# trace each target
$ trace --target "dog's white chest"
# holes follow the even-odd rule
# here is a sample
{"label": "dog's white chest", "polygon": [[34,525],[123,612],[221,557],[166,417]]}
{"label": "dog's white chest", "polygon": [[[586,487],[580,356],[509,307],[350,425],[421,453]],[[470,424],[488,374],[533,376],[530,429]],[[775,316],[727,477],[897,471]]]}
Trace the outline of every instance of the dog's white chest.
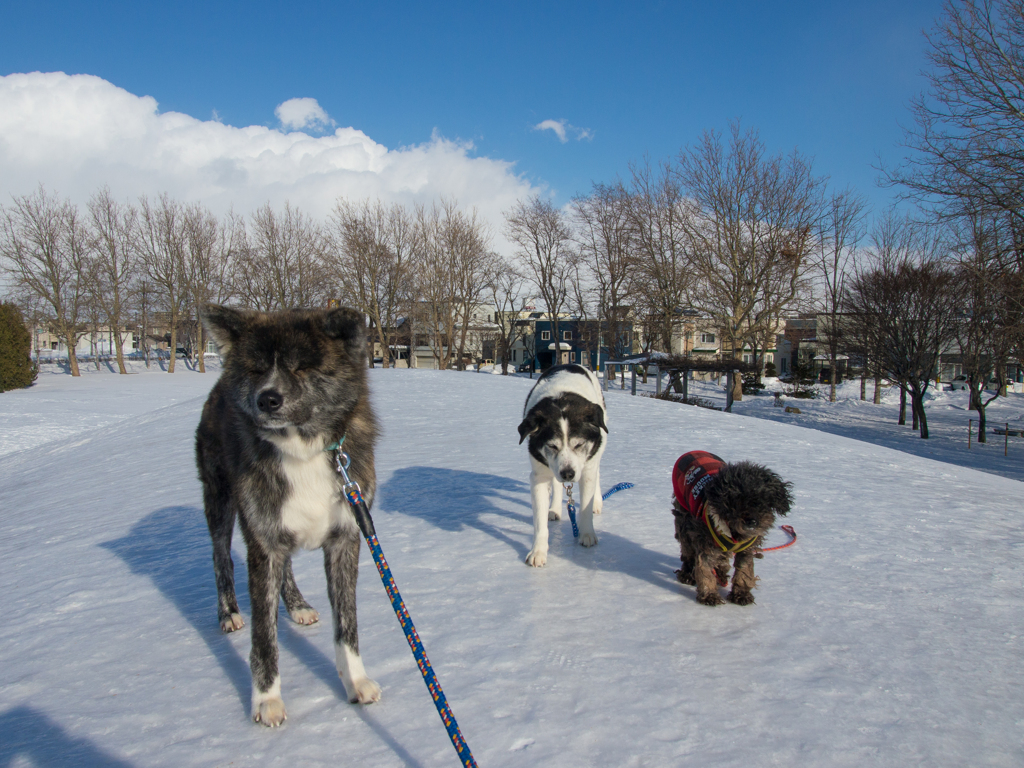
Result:
{"label": "dog's white chest", "polygon": [[295,537],[297,547],[311,549],[320,547],[333,528],[356,525],[354,517],[348,504],[341,495],[335,472],[322,448],[308,444],[296,437],[273,439],[282,454],[281,466],[284,476],[290,487],[281,509],[281,521],[284,528]]}

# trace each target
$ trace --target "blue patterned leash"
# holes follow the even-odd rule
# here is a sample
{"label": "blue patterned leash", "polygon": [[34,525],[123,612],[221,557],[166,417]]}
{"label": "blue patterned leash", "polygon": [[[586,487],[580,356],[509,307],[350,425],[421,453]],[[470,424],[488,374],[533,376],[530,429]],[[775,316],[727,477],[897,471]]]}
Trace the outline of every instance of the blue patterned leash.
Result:
{"label": "blue patterned leash", "polygon": [[[567,495],[567,508],[573,531],[574,538],[579,538],[579,533],[576,518],[576,507],[572,497],[572,483],[564,485]],[[621,482],[613,487],[602,496],[602,500],[605,500],[614,493],[635,487],[633,483],[625,482]]]}
{"label": "blue patterned leash", "polygon": [[362,497],[358,483],[350,480],[347,472],[350,462],[349,456],[341,450],[341,442],[327,447],[335,452],[336,469],[345,481],[343,490],[352,509],[359,527],[373,556],[378,571],[392,605],[436,708],[464,768],[477,768],[477,765],[463,736],[427,656],[425,650],[399,592],[377,538],[368,507]]}

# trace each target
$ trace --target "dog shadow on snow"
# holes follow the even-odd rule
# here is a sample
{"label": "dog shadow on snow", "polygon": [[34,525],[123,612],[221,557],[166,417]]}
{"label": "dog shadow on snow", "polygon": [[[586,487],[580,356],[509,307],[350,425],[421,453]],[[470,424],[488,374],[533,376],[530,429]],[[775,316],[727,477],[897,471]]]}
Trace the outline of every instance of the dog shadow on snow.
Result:
{"label": "dog shadow on snow", "polygon": [[[202,508],[187,506],[173,506],[160,509],[139,520],[124,537],[106,542],[101,545],[117,555],[128,565],[133,573],[148,577],[164,596],[193,627],[236,690],[240,706],[248,719],[251,700],[251,676],[248,662],[222,632],[217,619],[216,591],[212,561],[212,547]],[[334,660],[303,634],[306,629],[293,624],[281,604],[278,625],[278,642],[319,678],[342,701],[347,701],[347,695],[336,670]],[[246,625],[240,632],[249,635],[251,615],[247,585],[247,571],[244,551],[234,551],[236,594],[241,611],[246,618]],[[368,711],[353,705],[354,712],[409,766],[420,765]],[[333,647],[330,638],[331,619],[329,606],[322,606],[320,621],[328,628],[326,643]],[[241,543],[241,534],[236,527],[234,539]]]}
{"label": "dog shadow on snow", "polygon": [[[496,475],[434,467],[415,466],[397,470],[378,490],[374,506],[378,515],[398,513],[422,519],[445,531],[457,533],[467,527],[481,531],[508,545],[522,563],[529,551],[534,536],[529,484]],[[573,539],[570,524],[563,509],[563,520],[549,522],[550,557],[564,557],[589,570],[618,572],[640,579],[678,594],[682,586],[675,579],[673,573],[679,566],[678,558],[647,549],[631,539],[601,530],[601,519],[629,508],[626,490],[605,502],[605,513],[595,518],[599,543],[596,548],[582,548]],[[659,512],[664,516],[669,540],[673,535],[672,519],[667,507]],[[506,519],[507,524],[492,521],[495,516]],[[519,508],[522,512],[510,510],[509,505]]]}

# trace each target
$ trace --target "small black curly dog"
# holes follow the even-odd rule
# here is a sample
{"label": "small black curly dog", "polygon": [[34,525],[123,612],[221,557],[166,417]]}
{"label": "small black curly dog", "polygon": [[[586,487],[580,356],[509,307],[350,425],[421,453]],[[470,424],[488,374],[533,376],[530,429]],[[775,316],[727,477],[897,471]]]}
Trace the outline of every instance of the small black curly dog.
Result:
{"label": "small black curly dog", "polygon": [[735,557],[735,570],[729,600],[738,605],[749,605],[755,601],[751,593],[756,584],[753,561],[761,556],[762,539],[774,525],[776,515],[786,515],[792,506],[791,485],[770,469],[751,462],[726,463],[716,455],[703,451],[692,451],[680,457],[673,468],[675,536],[680,545],[682,566],[676,573],[679,583],[696,586],[698,603],[713,606],[724,603],[717,588],[727,586],[731,560]]}

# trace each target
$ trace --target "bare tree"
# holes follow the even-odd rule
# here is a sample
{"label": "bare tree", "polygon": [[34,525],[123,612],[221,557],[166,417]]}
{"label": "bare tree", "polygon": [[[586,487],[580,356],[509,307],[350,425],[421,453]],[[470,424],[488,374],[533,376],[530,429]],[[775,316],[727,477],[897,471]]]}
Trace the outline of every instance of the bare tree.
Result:
{"label": "bare tree", "polygon": [[93,243],[86,226],[76,207],[39,187],[34,194],[13,198],[11,206],[0,208],[0,255],[5,261],[4,267],[16,288],[38,301],[45,307],[48,323],[68,348],[69,368],[73,376],[80,376],[76,350],[79,338],[84,335],[89,293],[90,261]]}
{"label": "bare tree", "polygon": [[970,408],[978,413],[978,442],[987,442],[986,426],[988,405],[1004,392],[1001,385],[986,399],[984,393],[987,385],[995,377],[1005,378],[1005,366],[1011,350],[1018,320],[1011,294],[1015,288],[1014,259],[1008,256],[1012,251],[1007,229],[1012,220],[1004,214],[989,216],[969,216],[963,221],[956,249],[957,263],[955,274],[957,289],[957,305],[955,333],[963,371],[967,379]]}
{"label": "bare tree", "polygon": [[821,313],[825,320],[824,327],[819,323],[819,341],[823,335],[828,352],[830,368],[830,402],[836,402],[836,391],[838,360],[840,351],[845,342],[842,320],[842,306],[853,253],[864,233],[865,202],[863,197],[849,189],[830,195],[823,217],[819,223],[818,246],[815,262],[822,288]]}
{"label": "bare tree", "polygon": [[560,315],[565,311],[572,286],[573,269],[579,258],[572,245],[572,236],[564,214],[549,201],[536,196],[526,201],[518,201],[505,215],[505,235],[516,246],[516,255],[523,264],[524,272],[536,288],[539,296],[544,302],[552,324],[556,354],[560,343]]}
{"label": "bare tree", "polygon": [[659,348],[666,353],[683,352],[672,348],[672,340],[681,321],[681,311],[689,302],[689,293],[692,283],[692,274],[686,253],[684,219],[688,211],[676,178],[667,162],[654,171],[646,160],[642,165],[632,166],[627,209],[637,256],[635,260],[635,279],[637,291],[644,293],[649,315],[653,316],[651,332],[657,332]]}
{"label": "bare tree", "polygon": [[627,347],[627,334],[624,332],[630,311],[629,300],[633,288],[636,269],[632,228],[630,224],[628,196],[622,185],[609,186],[595,183],[589,196],[574,196],[571,205],[575,227],[575,235],[579,256],[596,288],[597,300],[597,320],[605,329],[614,346],[612,352],[614,357],[627,356],[632,350]]}
{"label": "bare tree", "polygon": [[882,260],[874,268],[862,270],[851,282],[847,294],[847,305],[853,314],[870,319],[877,324],[881,369],[892,379],[900,383],[910,394],[913,412],[922,438],[929,436],[924,404],[924,396],[937,371],[941,354],[953,337],[956,319],[952,272],[937,260]]}
{"label": "bare tree", "polygon": [[122,335],[129,312],[132,285],[143,262],[137,247],[138,233],[138,211],[131,204],[120,203],[113,199],[108,187],[104,187],[89,200],[88,208],[95,247],[94,269],[96,290],[96,301],[103,311],[105,322],[111,330],[119,373],[126,374]]}
{"label": "bare tree", "polygon": [[464,370],[466,345],[474,311],[487,288],[487,269],[490,257],[488,249],[489,236],[475,209],[467,213],[459,210],[457,202],[450,199],[444,199],[428,208],[417,209],[417,281],[425,310],[429,338],[439,368],[446,369],[454,363],[459,370]]}
{"label": "bare tree", "polygon": [[205,353],[206,341],[200,315],[202,308],[209,303],[223,304],[233,296],[232,273],[232,260],[236,247],[236,242],[244,230],[239,219],[230,213],[222,223],[200,203],[192,203],[185,208],[182,215],[186,246],[183,255],[183,276],[188,292],[190,312],[190,326],[194,329],[195,339],[194,351],[200,372],[205,372]]}
{"label": "bare tree", "polygon": [[[792,307],[805,287],[805,278],[822,210],[823,179],[813,175],[811,161],[798,154],[769,156],[755,131],[742,132],[738,123],[733,123],[727,148],[718,133],[706,132],[698,145],[680,154],[676,168],[680,185],[693,208],[684,218],[688,252],[701,284],[693,294],[694,306],[716,321],[723,334],[723,353],[739,359],[745,341],[756,343],[756,335],[774,331],[782,315]],[[734,398],[742,398],[738,376]]]}
{"label": "bare tree", "polygon": [[906,130],[904,143],[911,151],[901,166],[884,171],[888,182],[905,186],[908,195],[955,217],[963,213],[965,199],[973,210],[1002,210],[1019,221],[1024,217],[1024,0],[947,0],[943,16],[928,35],[930,70],[924,73],[929,81],[929,92],[910,103],[915,125]]}
{"label": "bare tree", "polygon": [[332,214],[331,227],[335,256],[334,265],[340,285],[356,306],[367,315],[382,350],[382,365],[389,368],[394,335],[402,308],[408,305],[408,290],[415,233],[414,220],[407,210],[396,203],[389,207],[378,201],[372,203],[367,200],[358,205],[339,199]]}
{"label": "bare tree", "polygon": [[187,247],[187,238],[184,226],[184,212],[181,203],[171,198],[165,192],[153,204],[146,197],[140,198],[140,247],[145,261],[148,281],[155,289],[155,293],[166,315],[169,328],[170,356],[167,373],[174,373],[179,327],[188,296],[187,282],[185,275],[185,254]]}
{"label": "bare tree", "polygon": [[304,307],[324,306],[330,295],[331,276],[326,258],[328,239],[320,224],[286,202],[282,213],[276,213],[268,202],[253,213],[238,251],[234,278],[240,299],[249,306],[264,311]]}
{"label": "bare tree", "polygon": [[487,282],[489,295],[496,309],[495,321],[499,329],[497,333],[497,352],[502,362],[502,375],[508,375],[508,365],[510,352],[517,340],[523,337],[525,328],[520,323],[522,313],[532,297],[527,293],[527,280],[513,263],[496,253],[492,258],[489,266]]}

